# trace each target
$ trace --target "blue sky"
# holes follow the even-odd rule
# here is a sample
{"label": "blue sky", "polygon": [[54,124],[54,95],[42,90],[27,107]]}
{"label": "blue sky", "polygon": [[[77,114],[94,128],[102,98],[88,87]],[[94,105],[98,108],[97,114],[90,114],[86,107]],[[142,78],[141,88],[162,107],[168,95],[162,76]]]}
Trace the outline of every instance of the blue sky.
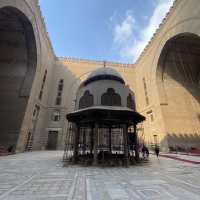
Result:
{"label": "blue sky", "polygon": [[59,57],[71,57],[95,60],[105,60],[129,63],[134,63],[166,14],[173,3],[173,0],[40,0],[40,4],[41,8],[55,53]]}

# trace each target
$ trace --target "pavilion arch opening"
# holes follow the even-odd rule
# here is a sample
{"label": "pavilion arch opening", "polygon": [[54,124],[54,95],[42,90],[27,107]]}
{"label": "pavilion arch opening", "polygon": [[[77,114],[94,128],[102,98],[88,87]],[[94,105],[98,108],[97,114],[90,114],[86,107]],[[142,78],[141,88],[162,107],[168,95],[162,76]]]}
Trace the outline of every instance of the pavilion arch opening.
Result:
{"label": "pavilion arch opening", "polygon": [[94,98],[92,94],[91,94],[89,90],[85,91],[84,95],[80,98],[79,105],[79,109],[83,109],[88,107],[93,106],[94,102]]}
{"label": "pavilion arch opening", "polygon": [[158,64],[157,75],[157,84],[159,92],[160,102],[162,112],[167,136],[167,140],[170,147],[181,147],[183,148],[200,147],[200,78],[200,37],[196,35],[188,33],[184,33],[176,36],[167,41],[161,53]]}
{"label": "pavilion arch opening", "polygon": [[114,92],[116,91],[112,88],[108,88],[106,93],[104,93],[101,97],[101,105],[106,106],[121,106],[121,96],[118,94]]}
{"label": "pavilion arch opening", "polygon": [[36,43],[33,29],[32,25],[26,16],[22,12],[17,9],[13,7],[4,7],[0,9],[0,146],[7,148],[11,146],[15,148],[17,144],[18,138],[22,124],[28,101],[36,69],[37,57]]}

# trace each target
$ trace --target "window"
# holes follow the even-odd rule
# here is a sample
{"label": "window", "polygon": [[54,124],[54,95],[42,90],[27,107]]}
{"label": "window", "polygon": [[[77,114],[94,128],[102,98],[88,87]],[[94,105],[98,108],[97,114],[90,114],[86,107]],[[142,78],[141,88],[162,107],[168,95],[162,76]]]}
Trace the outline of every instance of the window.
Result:
{"label": "window", "polygon": [[146,105],[149,105],[149,98],[147,97],[145,97]]}
{"label": "window", "polygon": [[150,115],[151,121],[152,123],[154,120],[153,114]]}
{"label": "window", "polygon": [[47,75],[47,71],[46,69],[43,77],[41,88],[40,91],[39,95],[38,99],[39,98],[40,101],[41,99],[42,101],[43,91],[45,84]]}
{"label": "window", "polygon": [[36,114],[36,110],[37,112],[36,107],[33,112],[33,118]]}
{"label": "window", "polygon": [[37,105],[36,104],[33,112],[33,118],[35,121],[38,117],[40,111],[40,107]]}
{"label": "window", "polygon": [[146,112],[149,117],[150,115],[150,119],[152,123],[154,120],[154,115],[152,110],[150,110]]}
{"label": "window", "polygon": [[58,92],[58,95],[57,96],[61,97],[62,96],[62,92]]}
{"label": "window", "polygon": [[112,88],[108,88],[106,93],[103,94],[101,98],[101,104],[107,106],[121,106],[121,98],[119,94],[115,93],[115,90]]}
{"label": "window", "polygon": [[143,78],[143,84],[145,96],[146,105],[149,105],[149,100],[148,95],[147,86],[145,78]]}
{"label": "window", "polygon": [[82,109],[88,107],[93,106],[94,102],[94,100],[93,96],[88,89],[87,91],[85,91],[84,95],[80,98],[79,105],[79,109]]}
{"label": "window", "polygon": [[52,120],[56,122],[59,121],[60,121],[61,115],[60,116],[60,111],[56,110],[55,110],[52,115]]}
{"label": "window", "polygon": [[59,84],[58,89],[58,91],[62,91],[63,89],[63,84]]}
{"label": "window", "polygon": [[56,105],[61,105],[61,97],[57,97],[56,100]]}
{"label": "window", "polygon": [[60,79],[58,84],[58,88],[56,100],[55,104],[57,105],[61,105],[62,101],[62,94],[64,86],[64,80],[62,79]]}
{"label": "window", "polygon": [[43,91],[41,90],[39,94],[39,99],[41,100],[43,95]]}

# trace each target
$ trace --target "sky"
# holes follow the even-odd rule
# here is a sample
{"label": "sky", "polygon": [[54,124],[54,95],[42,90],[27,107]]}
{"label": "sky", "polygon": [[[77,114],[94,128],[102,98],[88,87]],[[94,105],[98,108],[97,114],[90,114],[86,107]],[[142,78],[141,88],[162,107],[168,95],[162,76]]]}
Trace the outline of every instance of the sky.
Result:
{"label": "sky", "polygon": [[70,57],[84,59],[130,63],[134,63],[137,59],[167,13],[172,5],[174,0],[39,0],[41,9],[52,44],[56,56],[61,57]]}

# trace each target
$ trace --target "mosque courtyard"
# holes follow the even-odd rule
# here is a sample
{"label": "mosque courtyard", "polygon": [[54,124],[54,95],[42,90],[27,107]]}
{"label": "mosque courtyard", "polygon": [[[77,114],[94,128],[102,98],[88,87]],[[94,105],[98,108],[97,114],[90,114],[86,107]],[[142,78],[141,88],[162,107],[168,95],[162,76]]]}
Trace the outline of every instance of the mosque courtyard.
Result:
{"label": "mosque courtyard", "polygon": [[40,151],[34,152],[18,154],[5,157],[0,157],[0,200],[55,200],[127,200],[176,200],[180,199],[195,200],[200,200],[200,174],[199,165],[167,158],[161,157],[158,159],[153,155],[150,156],[150,161],[147,163],[126,168],[120,167],[115,168],[89,167],[72,166],[63,168],[61,163],[63,152],[61,151]]}

